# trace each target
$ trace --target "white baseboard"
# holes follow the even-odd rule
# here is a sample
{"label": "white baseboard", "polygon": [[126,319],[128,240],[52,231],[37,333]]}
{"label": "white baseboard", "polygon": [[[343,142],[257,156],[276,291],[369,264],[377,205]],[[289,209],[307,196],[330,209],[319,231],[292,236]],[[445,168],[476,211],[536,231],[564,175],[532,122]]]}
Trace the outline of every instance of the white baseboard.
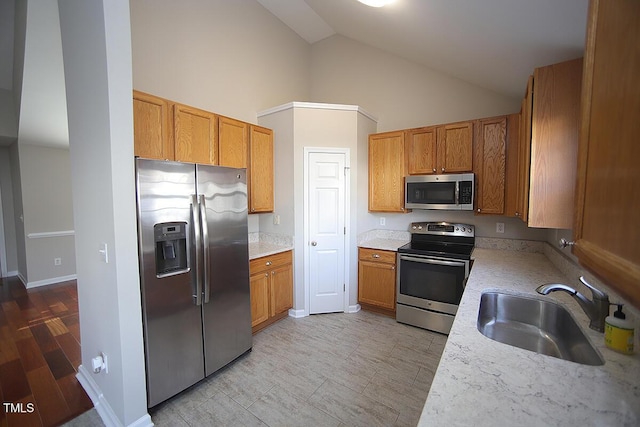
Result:
{"label": "white baseboard", "polygon": [[[92,401],[96,410],[101,418],[106,427],[124,427],[122,423],[117,416],[105,398],[100,388],[91,376],[90,372],[81,365],[80,364],[76,377]],[[149,414],[147,413],[138,419],[127,426],[129,427],[151,427],[154,425]]]}
{"label": "white baseboard", "polygon": [[[26,288],[29,289],[42,286],[58,283],[69,281],[77,279],[77,274],[72,275],[55,277],[53,278],[41,280],[40,281],[28,282],[25,285]],[[21,276],[20,277],[24,284],[25,282]]]}
{"label": "white baseboard", "polygon": [[17,276],[19,275],[19,272],[17,271],[8,271],[5,276],[2,277],[7,278]]}
{"label": "white baseboard", "polygon": [[360,311],[361,309],[360,303],[355,305],[350,305],[347,312],[350,313],[356,313]]}
{"label": "white baseboard", "polygon": [[307,316],[305,315],[305,311],[304,309],[302,310],[289,309],[288,313],[289,317],[297,318],[301,318]]}

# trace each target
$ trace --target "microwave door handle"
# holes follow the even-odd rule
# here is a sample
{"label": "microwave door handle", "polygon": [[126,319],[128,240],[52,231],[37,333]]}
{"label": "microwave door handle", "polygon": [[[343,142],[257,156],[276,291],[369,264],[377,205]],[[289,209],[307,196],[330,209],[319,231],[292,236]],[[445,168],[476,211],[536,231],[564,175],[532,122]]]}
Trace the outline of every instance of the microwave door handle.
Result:
{"label": "microwave door handle", "polygon": [[455,184],[455,204],[458,205],[460,204],[459,191],[459,181],[456,181]]}
{"label": "microwave door handle", "polygon": [[465,267],[465,262],[452,261],[440,260],[428,258],[415,257],[403,255],[401,255],[399,259],[410,261],[423,263],[427,264],[431,264],[447,266],[458,266]]}
{"label": "microwave door handle", "polygon": [[195,270],[196,280],[195,305],[202,305],[202,289],[201,266],[201,254],[202,248],[200,222],[197,197],[196,195],[191,195],[191,208],[192,228],[194,233],[195,247]]}
{"label": "microwave door handle", "polygon": [[206,208],[204,195],[200,195],[199,197],[200,217],[202,233],[203,261],[203,271],[204,299],[203,303],[208,303],[210,298],[210,257],[209,241],[208,224],[206,212]]}

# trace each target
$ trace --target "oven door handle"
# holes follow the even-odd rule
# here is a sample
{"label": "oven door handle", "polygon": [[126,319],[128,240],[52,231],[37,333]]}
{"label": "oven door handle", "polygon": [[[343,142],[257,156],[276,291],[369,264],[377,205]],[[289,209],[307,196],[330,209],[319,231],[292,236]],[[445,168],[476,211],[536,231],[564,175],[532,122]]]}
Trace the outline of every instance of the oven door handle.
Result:
{"label": "oven door handle", "polygon": [[466,263],[457,261],[451,261],[441,260],[429,258],[414,257],[405,255],[401,255],[399,259],[404,260],[418,262],[422,263],[449,266],[459,266],[464,267]]}

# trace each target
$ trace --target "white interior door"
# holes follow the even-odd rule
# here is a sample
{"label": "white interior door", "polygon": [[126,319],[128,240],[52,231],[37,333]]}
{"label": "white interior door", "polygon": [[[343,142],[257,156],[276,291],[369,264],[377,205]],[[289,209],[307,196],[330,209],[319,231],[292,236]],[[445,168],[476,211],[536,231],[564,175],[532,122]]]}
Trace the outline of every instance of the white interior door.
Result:
{"label": "white interior door", "polygon": [[345,152],[308,152],[307,185],[308,202],[307,231],[308,256],[309,310],[311,314],[345,311],[345,245],[346,231],[345,224],[346,210],[345,171],[347,156]]}

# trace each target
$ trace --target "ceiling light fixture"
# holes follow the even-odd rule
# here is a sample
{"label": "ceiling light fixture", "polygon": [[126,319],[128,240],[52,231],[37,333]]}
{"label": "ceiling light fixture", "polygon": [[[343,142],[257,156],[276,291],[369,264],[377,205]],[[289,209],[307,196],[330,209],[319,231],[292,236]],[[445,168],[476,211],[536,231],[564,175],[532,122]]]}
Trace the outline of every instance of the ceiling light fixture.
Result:
{"label": "ceiling light fixture", "polygon": [[373,7],[382,7],[389,4],[394,2],[396,0],[357,0],[360,2],[366,5]]}

